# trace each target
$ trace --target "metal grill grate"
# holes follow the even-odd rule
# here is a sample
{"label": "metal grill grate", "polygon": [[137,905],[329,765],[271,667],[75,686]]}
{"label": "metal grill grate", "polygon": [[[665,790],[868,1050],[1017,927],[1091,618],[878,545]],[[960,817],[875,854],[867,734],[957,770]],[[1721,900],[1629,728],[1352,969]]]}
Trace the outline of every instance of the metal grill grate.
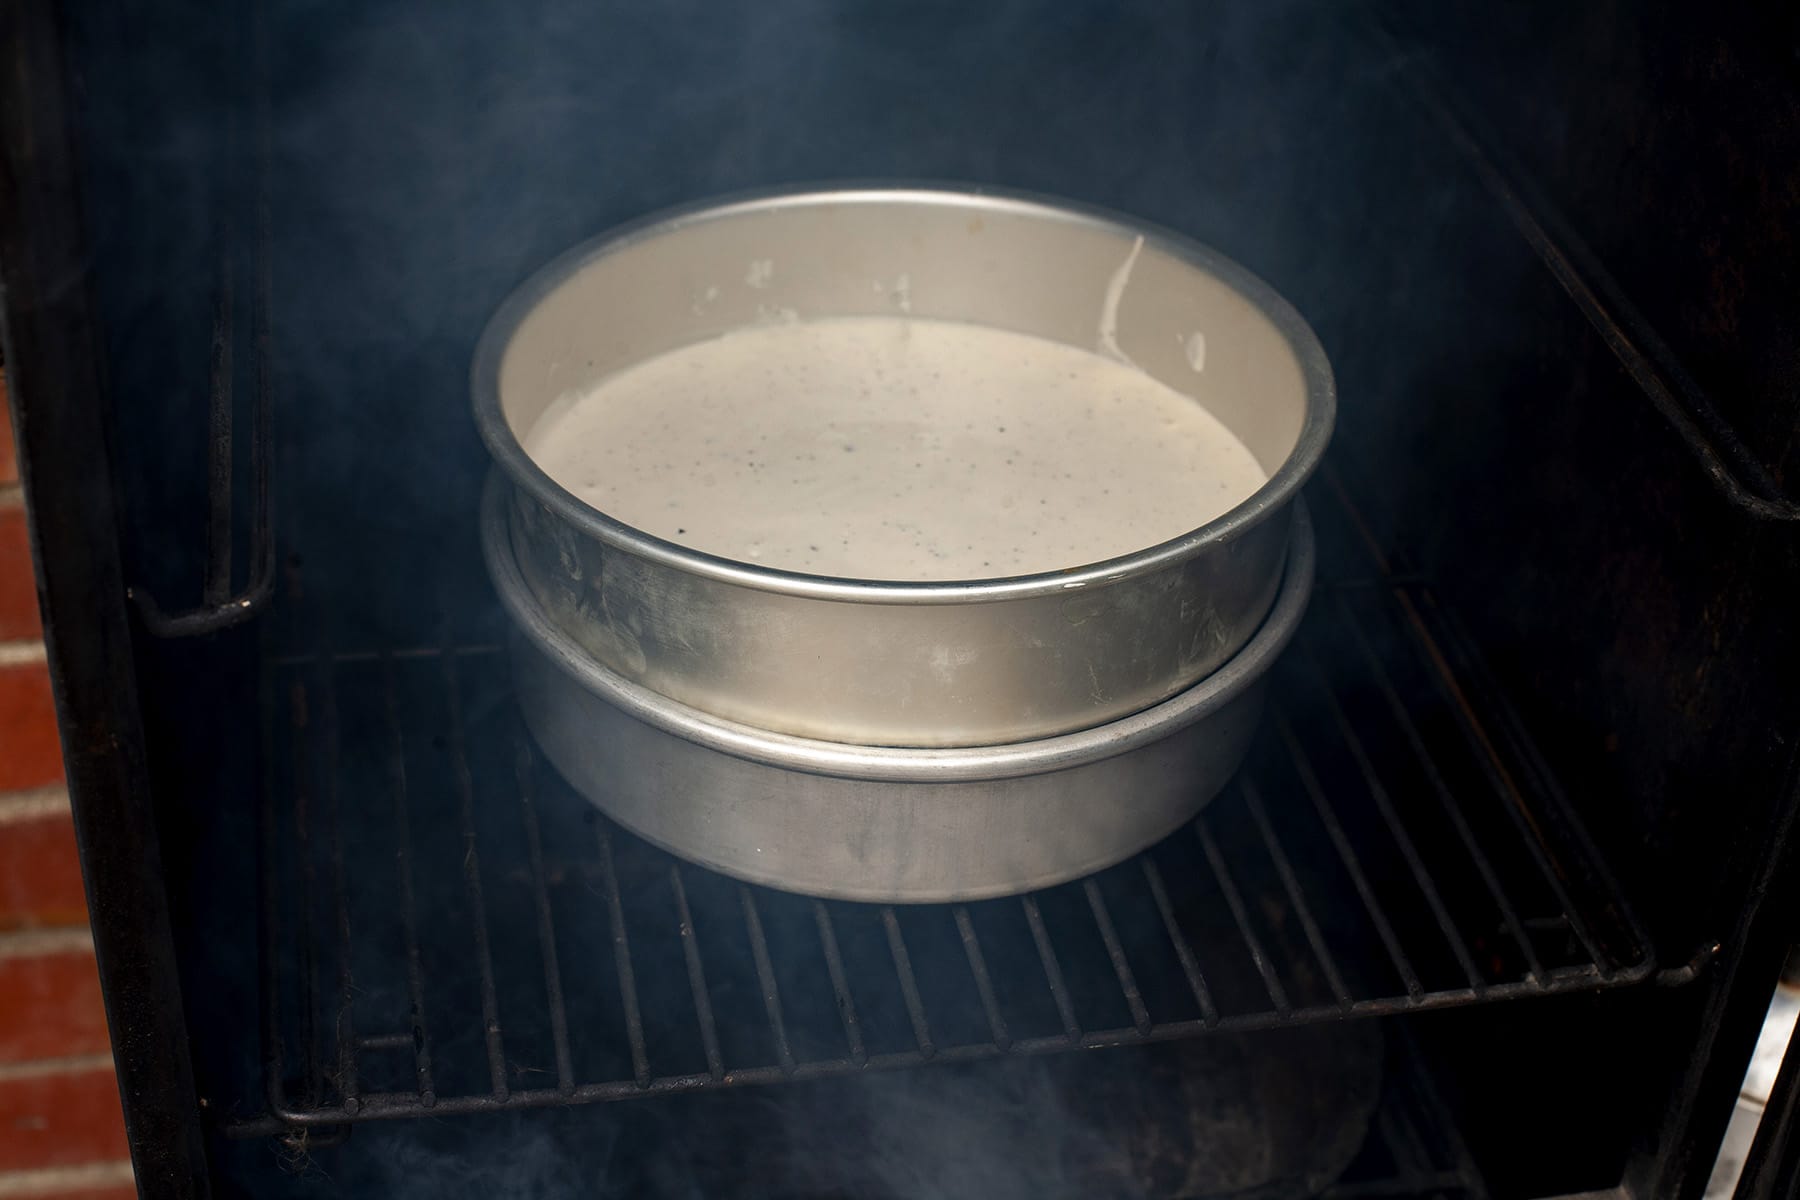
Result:
{"label": "metal grill grate", "polygon": [[812,900],[739,884],[673,859],[606,821],[535,758],[510,702],[504,659],[492,646],[453,646],[277,659],[268,674],[267,787],[263,798],[265,1118],[242,1131],[609,1100],[943,1062],[1119,1045],[1628,984],[1651,972],[1648,945],[1565,803],[1489,695],[1463,638],[1422,586],[1324,586],[1275,680],[1268,726],[1244,772],[1186,831],[1090,879],[1022,897],[954,906],[884,907]]}

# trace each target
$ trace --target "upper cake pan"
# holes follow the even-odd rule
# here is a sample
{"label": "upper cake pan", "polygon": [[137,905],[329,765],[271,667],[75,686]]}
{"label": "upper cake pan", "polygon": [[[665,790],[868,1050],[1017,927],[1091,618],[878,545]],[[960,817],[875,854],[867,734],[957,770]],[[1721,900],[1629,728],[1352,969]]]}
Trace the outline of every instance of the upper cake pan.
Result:
{"label": "upper cake pan", "polygon": [[[1015,194],[889,187],[786,192],[664,213],[573,249],[537,272],[501,306],[481,338],[471,377],[477,425],[508,485],[507,516],[521,574],[549,620],[608,670],[687,706],[769,731],[862,745],[949,747],[1014,743],[1097,726],[1160,703],[1226,663],[1259,627],[1279,586],[1294,498],[1323,453],[1333,423],[1334,388],[1323,350],[1298,314],[1258,278],[1213,251],[1172,234],[1087,208]],[[593,508],[551,479],[521,442],[551,403],[658,354],[769,320],[895,314],[899,278],[908,315],[1010,330],[1120,357],[1205,406],[1249,449],[1270,478],[1231,511],[1170,541],[1107,560],[1036,575],[951,582],[828,578],[722,558],[655,537]],[[1204,370],[1196,370],[1188,350],[1196,333],[1205,338]]]}

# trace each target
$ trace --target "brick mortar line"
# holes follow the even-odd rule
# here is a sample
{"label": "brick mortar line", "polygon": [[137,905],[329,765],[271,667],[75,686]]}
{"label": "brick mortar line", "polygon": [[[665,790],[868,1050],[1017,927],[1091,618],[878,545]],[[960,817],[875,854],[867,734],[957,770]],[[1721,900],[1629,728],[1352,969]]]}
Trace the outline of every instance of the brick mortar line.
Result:
{"label": "brick mortar line", "polygon": [[110,1076],[114,1069],[114,1060],[111,1051],[97,1053],[56,1057],[13,1063],[0,1063],[0,1085],[21,1079],[38,1078],[51,1075],[76,1074],[104,1071]]}
{"label": "brick mortar line", "polygon": [[21,483],[14,482],[7,484],[0,484],[0,507],[23,506],[23,491]]}
{"label": "brick mortar line", "polygon": [[0,794],[0,830],[8,825],[64,815],[71,811],[67,788],[58,784],[52,786],[10,793]]}
{"label": "brick mortar line", "polygon": [[0,641],[0,668],[45,663],[47,659],[44,643],[39,639],[21,639],[10,641]]}
{"label": "brick mortar line", "polygon": [[0,933],[0,962],[14,958],[83,953],[93,955],[93,945],[91,933],[85,925],[57,928],[20,930]]}
{"label": "brick mortar line", "polygon": [[130,1185],[135,1181],[130,1160],[116,1160],[89,1164],[0,1172],[0,1200],[11,1200],[16,1197],[32,1197],[41,1200],[54,1200],[55,1196],[85,1189]]}

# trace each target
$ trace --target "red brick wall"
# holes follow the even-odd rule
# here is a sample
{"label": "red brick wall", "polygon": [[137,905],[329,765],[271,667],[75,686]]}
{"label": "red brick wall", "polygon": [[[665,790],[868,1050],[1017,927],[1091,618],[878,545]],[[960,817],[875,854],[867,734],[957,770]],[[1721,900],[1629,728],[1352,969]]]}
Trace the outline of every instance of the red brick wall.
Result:
{"label": "red brick wall", "polygon": [[0,1196],[10,1200],[119,1200],[135,1195],[94,962],[41,636],[4,380],[0,373]]}

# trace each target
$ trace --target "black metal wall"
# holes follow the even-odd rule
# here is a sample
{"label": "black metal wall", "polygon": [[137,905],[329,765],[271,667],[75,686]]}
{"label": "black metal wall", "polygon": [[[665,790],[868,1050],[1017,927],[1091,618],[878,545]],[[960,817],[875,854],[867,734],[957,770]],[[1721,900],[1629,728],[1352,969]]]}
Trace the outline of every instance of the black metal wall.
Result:
{"label": "black metal wall", "polygon": [[[1314,322],[1338,370],[1343,414],[1334,458],[1394,559],[1439,581],[1611,855],[1671,964],[1737,933],[1792,775],[1799,525],[1755,517],[1727,500],[1417,97],[1413,67],[1436,68],[1534,174],[1713,403],[1691,421],[1715,445],[1738,431],[1750,461],[1730,465],[1769,495],[1795,465],[1797,147],[1792,28],[1776,20],[1675,6],[1424,6],[1375,21],[1328,5],[871,4],[445,5],[392,0],[376,4],[279,3],[268,10],[268,78],[260,80],[249,8],[71,5],[66,18],[131,575],[172,604],[199,586],[209,311],[223,218],[248,234],[249,96],[265,82],[271,95],[277,526],[316,623],[275,636],[391,644],[491,619],[472,534],[482,459],[466,409],[465,370],[480,324],[514,282],[565,245],[658,205],[747,186],[844,177],[926,177],[1034,188],[1117,207],[1209,241],[1265,276]],[[1607,1185],[1632,1154],[1664,1155],[1694,1102],[1704,1130],[1722,1095],[1684,1072],[1707,1022],[1724,1023],[1723,1060],[1747,1048],[1738,1014],[1704,991],[1446,1015],[1424,1032],[1452,1075],[1503,1192]],[[187,985],[205,1091],[240,1095],[254,1078],[250,828],[252,634],[209,648],[150,651],[146,703]],[[1743,967],[1756,980],[1780,936],[1759,932]],[[252,1176],[268,1163],[219,1148]]]}

